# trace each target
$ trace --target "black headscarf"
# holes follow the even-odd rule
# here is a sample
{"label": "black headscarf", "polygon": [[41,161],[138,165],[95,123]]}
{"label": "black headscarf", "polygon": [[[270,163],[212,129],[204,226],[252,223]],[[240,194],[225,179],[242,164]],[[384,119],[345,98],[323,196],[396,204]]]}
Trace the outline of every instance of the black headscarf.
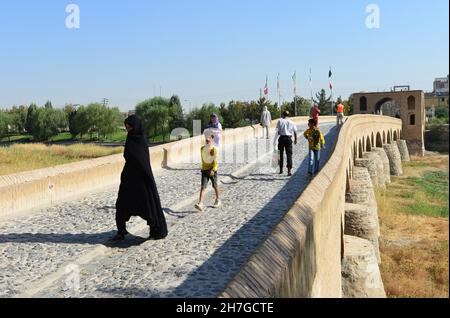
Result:
{"label": "black headscarf", "polygon": [[141,120],[137,116],[133,115],[127,118],[124,123],[129,125],[134,128],[128,133],[126,141],[124,154],[125,160],[135,164],[139,167],[145,172],[147,176],[153,177],[150,166],[149,149],[147,141]]}

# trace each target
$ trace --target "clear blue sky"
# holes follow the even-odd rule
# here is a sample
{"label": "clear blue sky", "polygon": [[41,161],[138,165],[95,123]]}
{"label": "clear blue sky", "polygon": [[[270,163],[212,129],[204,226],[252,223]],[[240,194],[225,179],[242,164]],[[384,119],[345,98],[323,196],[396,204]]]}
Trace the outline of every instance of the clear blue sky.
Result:
{"label": "clear blue sky", "polygon": [[[0,108],[36,102],[42,106],[48,98],[58,107],[68,103],[85,104],[109,98],[111,104],[126,110],[134,108],[136,103],[161,92],[164,97],[177,93],[181,100],[190,100],[193,107],[209,101],[217,103],[234,99],[249,100],[258,98],[267,73],[269,77],[270,99],[276,101],[276,76],[280,72],[282,95],[287,99],[292,99],[292,73],[297,70],[298,94],[309,97],[309,69],[312,68],[313,87],[314,91],[328,87],[328,68],[332,66],[335,95],[342,95],[345,99],[350,93],[365,90],[388,90],[395,84],[409,84],[414,89],[432,90],[432,83],[435,77],[447,76],[449,67],[449,4],[447,0],[368,0],[321,0],[315,1],[287,0],[160,0],[156,1],[132,0],[71,0],[11,1],[1,0],[0,8]],[[71,3],[79,5],[81,12],[81,27],[77,30],[65,28],[66,6]],[[380,7],[381,29],[366,29],[366,5],[376,3]]]}

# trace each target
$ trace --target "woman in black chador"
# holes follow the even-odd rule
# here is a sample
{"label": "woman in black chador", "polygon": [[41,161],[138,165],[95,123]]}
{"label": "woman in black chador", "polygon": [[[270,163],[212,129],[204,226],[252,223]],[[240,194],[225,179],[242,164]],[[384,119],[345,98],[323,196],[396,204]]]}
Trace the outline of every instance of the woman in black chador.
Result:
{"label": "woman in black chador", "polygon": [[116,220],[118,232],[112,241],[122,241],[128,233],[126,229],[126,222],[133,216],[139,216],[147,221],[147,223],[150,227],[150,239],[162,239],[166,237],[168,233],[166,221],[162,210],[159,196],[150,164],[149,150],[141,122],[134,114],[125,120],[125,125],[128,132],[124,153],[124,157],[126,162],[121,175],[121,182],[116,203]]}

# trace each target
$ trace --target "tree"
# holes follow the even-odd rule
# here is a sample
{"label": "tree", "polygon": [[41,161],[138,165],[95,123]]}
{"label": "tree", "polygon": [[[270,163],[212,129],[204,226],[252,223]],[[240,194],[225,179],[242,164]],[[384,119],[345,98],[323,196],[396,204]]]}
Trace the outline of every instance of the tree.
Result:
{"label": "tree", "polygon": [[76,112],[74,119],[73,118],[74,122],[73,131],[71,131],[72,136],[76,131],[78,135],[79,133],[82,140],[84,135],[88,133],[90,128],[90,124],[88,121],[88,115],[87,110],[85,106],[80,106]]}
{"label": "tree", "polygon": [[53,103],[49,100],[45,103],[44,108],[48,109],[52,109],[53,108],[52,104]]}
{"label": "tree", "polygon": [[354,109],[353,99],[353,95],[351,95],[348,100],[344,102],[344,113],[346,116],[350,116],[353,115]]}
{"label": "tree", "polygon": [[309,113],[312,106],[310,100],[308,100],[302,97],[297,96],[297,112],[298,116],[309,116]]}
{"label": "tree", "polygon": [[169,127],[170,131],[171,131],[176,128],[184,127],[185,126],[184,117],[182,106],[179,98],[177,95],[173,95],[170,99],[169,104]]}
{"label": "tree", "polygon": [[63,110],[45,107],[36,109],[32,118],[32,135],[35,140],[41,141],[48,140],[52,137],[56,135],[60,132],[61,128],[67,125],[65,114]]}
{"label": "tree", "polygon": [[77,111],[75,110],[68,114],[68,119],[69,131],[72,137],[72,139],[75,139],[78,134],[80,133],[77,128],[76,121],[76,119]]}
{"label": "tree", "polygon": [[321,91],[316,94],[316,99],[313,99],[313,100],[318,106],[321,111],[321,115],[330,115],[331,113],[330,104],[329,104],[331,100],[331,96],[329,97],[326,96],[326,92],[325,89],[321,89]]}
{"label": "tree", "polygon": [[93,134],[97,132],[97,138],[99,135],[100,127],[105,124],[104,123],[103,119],[104,115],[104,110],[105,106],[98,103],[91,103],[93,104],[89,104],[86,108],[86,118],[89,125],[87,126],[89,127],[88,131],[90,135],[90,139],[93,140]]}
{"label": "tree", "polygon": [[168,133],[170,116],[169,115],[169,102],[167,99],[160,97],[155,97],[139,103],[136,107],[136,116],[141,119],[147,138],[155,137],[160,134],[163,134],[163,136]]}
{"label": "tree", "polygon": [[36,104],[33,103],[28,107],[26,120],[25,127],[27,133],[32,135],[32,133],[33,121],[35,120],[34,116],[35,118],[37,108],[38,108]]}
{"label": "tree", "polygon": [[448,119],[449,115],[449,110],[448,106],[439,106],[435,108],[435,115],[437,118]]}
{"label": "tree", "polygon": [[10,124],[12,127],[12,132],[20,134],[24,133],[26,124],[27,112],[27,107],[25,106],[14,106],[11,110],[7,112],[10,116]]}
{"label": "tree", "polygon": [[3,138],[10,135],[9,132],[10,119],[10,115],[9,114],[5,112],[0,110],[0,138]]}
{"label": "tree", "polygon": [[227,107],[227,111],[223,119],[223,123],[224,127],[229,128],[235,128],[245,126],[244,116],[245,114],[245,104],[239,101],[231,101]]}

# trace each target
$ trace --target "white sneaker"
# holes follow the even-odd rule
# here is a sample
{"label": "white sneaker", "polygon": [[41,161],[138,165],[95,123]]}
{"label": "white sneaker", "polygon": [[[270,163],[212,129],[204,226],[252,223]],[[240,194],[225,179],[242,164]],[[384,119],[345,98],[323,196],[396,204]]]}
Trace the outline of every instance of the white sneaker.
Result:
{"label": "white sneaker", "polygon": [[214,205],[212,206],[215,208],[220,208],[221,206],[221,200],[216,200]]}
{"label": "white sneaker", "polygon": [[195,205],[195,207],[199,212],[203,212],[204,210],[204,205],[203,203],[199,203]]}

